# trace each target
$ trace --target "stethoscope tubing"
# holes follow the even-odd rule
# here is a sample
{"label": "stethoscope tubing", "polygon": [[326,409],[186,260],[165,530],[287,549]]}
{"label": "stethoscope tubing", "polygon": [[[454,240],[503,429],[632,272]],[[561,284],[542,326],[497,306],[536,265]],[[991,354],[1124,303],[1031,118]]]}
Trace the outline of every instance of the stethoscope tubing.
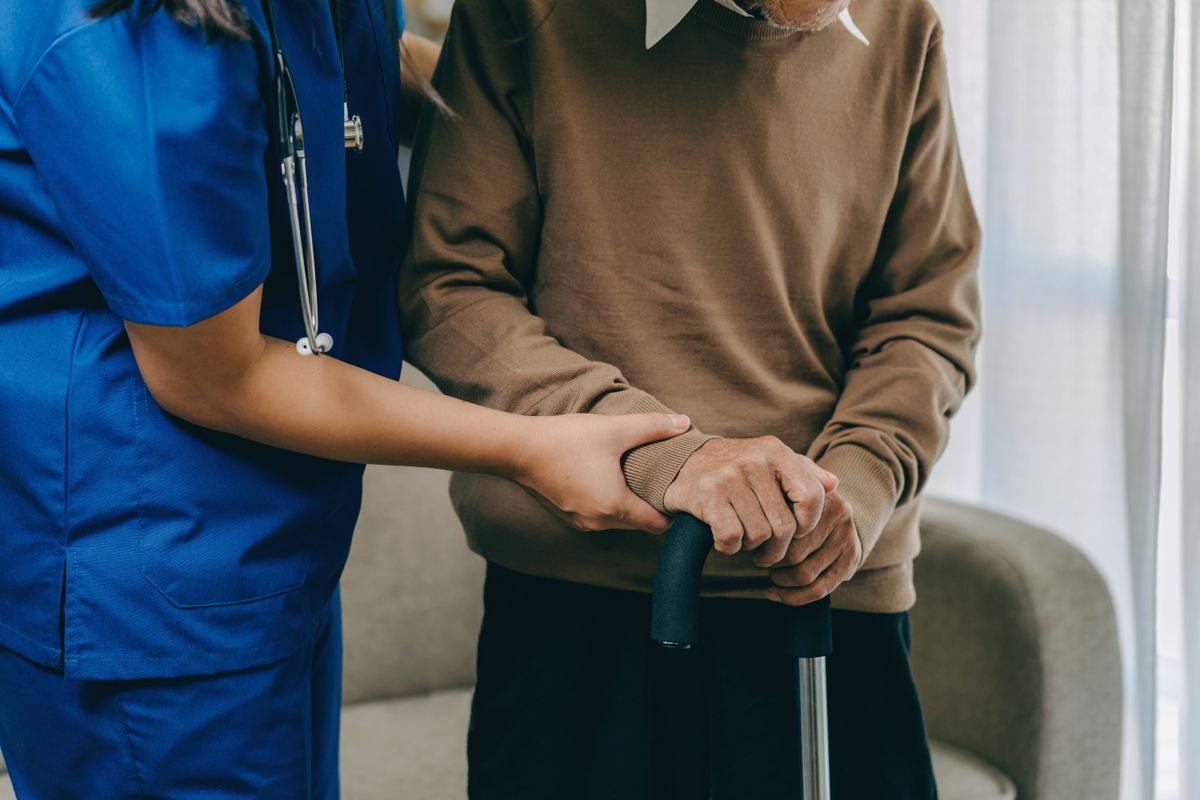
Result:
{"label": "stethoscope tubing", "polygon": [[[333,345],[332,337],[320,331],[318,287],[314,237],[302,124],[299,102],[279,39],[274,11],[271,0],[262,0],[276,67],[275,86],[276,122],[281,160],[281,174],[287,201],[300,304],[306,336],[296,342],[297,350],[303,355],[320,355],[330,351]],[[349,115],[348,88],[344,73],[344,48],[340,13],[334,0],[331,7],[339,55],[343,65],[343,98],[344,138],[348,149],[362,149],[361,119]]]}

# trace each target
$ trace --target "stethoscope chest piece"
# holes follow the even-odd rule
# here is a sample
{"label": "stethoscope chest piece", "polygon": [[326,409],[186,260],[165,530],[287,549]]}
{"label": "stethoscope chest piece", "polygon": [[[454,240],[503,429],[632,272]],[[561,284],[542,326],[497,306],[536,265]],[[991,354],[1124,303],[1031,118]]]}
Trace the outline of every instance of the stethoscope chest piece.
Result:
{"label": "stethoscope chest piece", "polygon": [[[317,345],[315,354],[323,354],[328,352],[332,349],[334,342],[333,338],[327,333],[321,332],[315,337]],[[305,356],[314,355],[314,350],[307,335],[296,341],[296,348],[298,353]]]}

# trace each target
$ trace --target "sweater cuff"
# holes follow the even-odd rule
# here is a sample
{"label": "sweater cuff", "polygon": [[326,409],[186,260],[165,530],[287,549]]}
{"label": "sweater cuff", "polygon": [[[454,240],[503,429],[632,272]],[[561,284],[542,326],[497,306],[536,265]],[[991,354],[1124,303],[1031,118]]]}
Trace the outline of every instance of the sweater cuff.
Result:
{"label": "sweater cuff", "polygon": [[837,491],[850,505],[863,552],[858,567],[866,561],[895,510],[898,497],[898,490],[892,471],[887,464],[865,449],[854,445],[840,445],[830,449],[817,461],[818,465],[837,476],[839,483]]}
{"label": "sweater cuff", "polygon": [[[661,513],[670,514],[664,504],[664,495],[690,456],[706,442],[719,437],[704,434],[693,427],[682,435],[632,449],[622,458],[622,469],[630,490]],[[613,400],[596,404],[594,411],[607,414],[677,413],[652,397],[643,393],[631,403],[621,394],[611,396]]]}

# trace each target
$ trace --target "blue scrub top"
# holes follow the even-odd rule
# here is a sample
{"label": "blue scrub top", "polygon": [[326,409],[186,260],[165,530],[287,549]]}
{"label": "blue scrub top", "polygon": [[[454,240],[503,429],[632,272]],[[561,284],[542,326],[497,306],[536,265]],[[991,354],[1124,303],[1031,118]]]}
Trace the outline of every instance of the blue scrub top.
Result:
{"label": "blue scrub top", "polygon": [[[137,369],[121,320],[182,327],[227,309],[264,283],[262,330],[293,341],[304,334],[274,134],[268,127],[274,69],[260,1],[246,0],[253,41],[214,41],[138,0],[133,11],[99,21],[87,17],[94,0],[24,0],[0,4],[0,461],[0,645],[80,679],[167,677],[239,669],[283,657],[305,641],[338,581],[360,504],[361,466],[306,457],[194,426],[163,412],[150,397]],[[335,339],[334,356],[385,376],[397,377],[403,360],[393,282],[406,231],[397,155],[399,64],[378,0],[342,0],[349,106],[364,122],[365,151],[345,152],[342,141],[342,71],[328,5],[324,0],[274,0],[281,42],[296,84],[305,130],[323,326]],[[306,414],[302,395],[279,414]]]}

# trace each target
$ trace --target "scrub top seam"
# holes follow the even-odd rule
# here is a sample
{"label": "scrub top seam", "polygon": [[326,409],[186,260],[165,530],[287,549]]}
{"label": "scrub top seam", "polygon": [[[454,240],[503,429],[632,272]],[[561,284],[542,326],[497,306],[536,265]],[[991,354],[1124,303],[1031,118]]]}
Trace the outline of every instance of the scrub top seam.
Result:
{"label": "scrub top seam", "polygon": [[[153,190],[159,201],[151,204],[152,212],[155,224],[146,228],[158,233],[155,243],[169,265],[165,274],[177,274],[179,258],[175,253],[168,238],[168,232],[172,230],[164,207],[171,196],[164,179],[159,150],[159,143],[156,137],[152,135],[147,137],[149,152],[142,154],[153,181]],[[146,73],[147,65],[140,43],[137,49],[141,96],[145,118],[155,120],[153,99]],[[180,281],[174,280],[172,288],[178,289]]]}
{"label": "scrub top seam", "polygon": [[67,29],[56,36],[38,57],[29,71],[20,82],[20,86],[13,98],[12,106],[14,121],[16,116],[16,110],[23,98],[29,84],[49,55],[67,39],[99,22],[99,19],[87,19]]}
{"label": "scrub top seam", "polygon": [[[198,650],[179,655],[155,656],[101,657],[72,656],[64,660],[76,667],[81,665],[126,664],[153,662],[175,662],[195,659],[199,657],[224,656],[232,656],[255,651],[264,651],[273,652],[281,646],[289,645],[293,648],[283,652],[295,652],[309,638],[316,623],[310,622],[302,628],[307,630],[305,637],[297,644],[291,636],[272,640],[246,647],[229,650]],[[266,663],[278,659],[269,659]],[[218,674],[212,672],[200,674]]]}
{"label": "scrub top seam", "polygon": [[33,655],[28,651],[18,651],[13,648],[9,648],[29,659],[47,667],[60,667],[66,654],[60,649],[50,647],[45,644],[34,639],[0,620],[0,627],[22,641],[27,642],[39,651],[51,654],[49,659]]}
{"label": "scrub top seam", "polygon": [[69,521],[70,489],[71,439],[70,435],[71,427],[71,394],[74,378],[74,369],[79,342],[84,320],[88,312],[85,308],[80,312],[73,337],[63,405],[64,411],[63,495],[62,542],[64,548],[69,544],[71,527]]}
{"label": "scrub top seam", "polygon": [[124,701],[123,690],[117,690],[116,695],[117,703],[121,713],[122,725],[128,747],[131,768],[137,785],[139,800],[145,800],[145,790],[144,783],[139,770],[127,713]]}
{"label": "scrub top seam", "polygon": [[[385,30],[381,37],[372,4],[368,2],[366,6],[367,15],[372,29],[372,37],[376,44],[374,48],[376,59],[376,64],[379,82],[386,88],[388,84],[384,63],[385,53],[381,52],[378,43],[381,38],[389,44],[388,54],[390,54],[391,37],[389,32]],[[398,154],[399,147],[390,115],[384,121],[388,136],[388,141],[391,151]],[[343,63],[343,80],[345,80],[345,67]]]}
{"label": "scrub top seam", "polygon": [[[184,327],[209,318],[229,309],[246,299],[254,289],[265,282],[273,266],[269,255],[240,280],[187,301],[152,301],[138,300],[107,292],[103,293],[110,310],[119,317],[136,322],[140,312],[168,312],[173,316],[170,324],[159,321],[146,323],[152,324]],[[220,300],[217,305],[208,302],[214,299]]]}
{"label": "scrub top seam", "polygon": [[[143,434],[141,430],[141,415],[139,411],[139,397],[144,391],[148,396],[149,390],[144,384],[139,370],[137,376],[130,381],[131,386],[133,446],[134,476],[134,514],[136,522],[136,541],[138,560],[138,572],[141,578],[155,588],[153,583],[146,575],[143,548],[143,543],[146,536],[146,526],[142,511],[142,502],[144,494],[142,447]],[[64,664],[68,661],[64,640]]]}

